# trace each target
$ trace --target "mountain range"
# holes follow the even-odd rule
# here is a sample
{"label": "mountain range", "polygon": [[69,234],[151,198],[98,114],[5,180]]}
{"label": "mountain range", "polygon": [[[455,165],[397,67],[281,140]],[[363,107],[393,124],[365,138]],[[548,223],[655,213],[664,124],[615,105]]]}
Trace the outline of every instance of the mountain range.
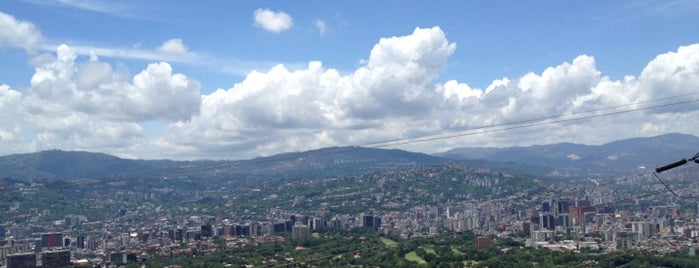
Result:
{"label": "mountain range", "polygon": [[154,160],[140,160],[124,159],[101,153],[53,150],[34,153],[9,155],[0,157],[0,178],[9,178],[27,181],[117,178],[137,176],[143,177],[181,175],[191,175],[213,177],[235,177],[245,176],[263,180],[273,178],[312,178],[334,176],[348,176],[418,165],[437,164],[450,160],[425,154],[392,149],[393,150],[358,147],[331,147],[311,151],[281,154],[245,160],[210,160],[188,161]]}
{"label": "mountain range", "polygon": [[239,161],[223,160],[180,161],[162,160],[141,160],[125,159],[101,153],[53,150],[34,153],[9,155],[0,157],[0,178],[10,178],[20,180],[61,180],[107,178],[130,176],[168,176],[174,174],[192,174],[204,176],[247,176],[261,179],[280,178],[300,178],[356,175],[410,166],[459,162],[478,167],[486,167],[509,172],[522,172],[536,175],[551,174],[614,174],[626,172],[636,172],[640,169],[652,168],[690,157],[699,151],[699,137],[677,133],[645,138],[636,138],[617,141],[601,145],[587,145],[568,143],[522,147],[492,148],[459,148],[435,155],[430,155],[394,149],[384,149],[357,147],[333,147],[303,152],[288,153]]}
{"label": "mountain range", "polygon": [[585,145],[570,143],[564,143],[523,147],[491,148],[457,148],[436,155],[445,158],[462,160],[473,159],[504,162],[514,162],[520,164],[538,166],[576,173],[591,174],[633,172],[640,169],[653,168],[674,162],[684,158],[690,158],[699,151],[699,138],[693,135],[673,133],[647,138],[635,138],[622,140],[600,145]]}

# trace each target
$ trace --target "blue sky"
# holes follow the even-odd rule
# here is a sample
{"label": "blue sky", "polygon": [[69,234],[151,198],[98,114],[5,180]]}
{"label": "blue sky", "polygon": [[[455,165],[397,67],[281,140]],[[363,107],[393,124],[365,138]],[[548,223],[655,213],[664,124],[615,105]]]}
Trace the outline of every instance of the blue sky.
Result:
{"label": "blue sky", "polygon": [[[376,141],[416,137],[511,122],[652,101],[685,94],[694,99],[698,79],[695,43],[699,42],[699,5],[694,1],[374,1],[248,1],[151,1],[9,0],[0,4],[0,79],[0,108],[8,111],[0,133],[0,154],[52,149],[101,151],[127,157],[150,158],[239,158],[331,146],[368,144]],[[602,143],[621,138],[693,131],[676,123],[696,113],[696,102],[677,108],[682,111],[640,112],[588,122],[561,124],[414,144],[403,149],[434,152],[460,146],[510,146],[560,142]],[[622,134],[608,134],[621,124]],[[674,68],[684,73],[666,71]]]}

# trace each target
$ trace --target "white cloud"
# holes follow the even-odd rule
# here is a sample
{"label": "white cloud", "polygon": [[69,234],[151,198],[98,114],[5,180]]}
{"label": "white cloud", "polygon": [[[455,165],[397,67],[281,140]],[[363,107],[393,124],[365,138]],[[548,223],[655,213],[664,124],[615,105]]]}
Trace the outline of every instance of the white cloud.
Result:
{"label": "white cloud", "polygon": [[372,49],[367,64],[355,71],[352,77],[340,85],[346,88],[339,92],[339,101],[342,109],[353,116],[366,119],[372,118],[376,119],[386,116],[408,116],[427,113],[440,98],[435,93],[432,82],[446,65],[446,61],[456,48],[455,44],[447,41],[443,32],[439,27],[427,29],[416,28],[411,35],[399,37],[383,38]]}
{"label": "white cloud", "polygon": [[[191,122],[173,125],[166,135],[166,141],[202,144],[205,148],[216,147],[247,151],[257,150],[267,154],[277,150],[299,149],[337,144],[355,144],[382,137],[390,138],[395,135],[394,131],[403,132],[400,127],[412,119],[421,121],[432,113],[432,102],[442,100],[442,93],[438,92],[432,82],[446,63],[447,58],[455,50],[455,45],[447,41],[442,30],[436,27],[429,29],[417,29],[409,36],[382,39],[373,49],[366,65],[349,75],[341,75],[337,70],[324,68],[320,62],[310,62],[307,67],[297,70],[289,70],[281,64],[265,72],[252,72],[241,82],[226,90],[220,89],[209,95],[203,96],[201,114],[193,118]],[[392,124],[394,120],[401,124]]]}
{"label": "white cloud", "polygon": [[288,30],[293,26],[293,21],[290,15],[281,11],[277,12],[271,10],[264,8],[266,9],[258,9],[254,11],[254,16],[255,26],[260,27],[268,31],[272,32],[277,33]]}
{"label": "white cloud", "polygon": [[[659,55],[638,78],[631,76],[616,82],[601,74],[592,56],[581,55],[568,62],[547,68],[541,73],[527,73],[520,77],[497,79],[485,90],[471,87],[465,83],[453,80],[442,83],[434,83],[456,46],[447,40],[442,30],[436,27],[429,29],[417,29],[410,35],[381,39],[373,48],[366,63],[353,72],[343,75],[335,69],[325,67],[319,62],[310,62],[307,67],[291,70],[280,64],[266,72],[252,72],[241,82],[228,89],[221,89],[203,97],[201,113],[190,121],[172,125],[163,138],[164,143],[195,145],[191,153],[219,157],[246,157],[334,145],[367,144],[377,141],[412,137],[556,115],[574,114],[579,112],[646,101],[691,92],[677,85],[689,85],[697,82],[699,60],[692,56],[696,45],[680,48],[675,52]],[[699,109],[691,106],[689,113],[678,113],[672,110],[658,110],[569,122],[477,135],[466,134],[463,138],[439,140],[435,143],[418,143],[401,148],[432,152],[456,146],[483,146],[524,145],[571,141],[597,143],[630,137],[662,134],[660,128],[648,128],[647,124],[667,126],[673,120],[686,120]],[[692,127],[677,123],[673,131],[690,132]],[[647,95],[655,91],[643,89],[652,85],[657,88],[658,93]],[[626,108],[644,108],[637,105]]]}
{"label": "white cloud", "polygon": [[[699,44],[679,47],[676,52],[671,51],[657,56],[644,68],[638,79],[638,87],[629,92],[638,98],[651,99],[671,95],[689,94],[696,93],[699,86]],[[699,109],[699,104],[696,104],[679,107],[692,110]],[[683,110],[675,110],[675,112],[680,112]]]}
{"label": "white cloud", "polygon": [[19,91],[11,89],[8,85],[0,84],[0,112],[3,116],[0,119],[0,146],[5,145],[11,145],[19,143],[22,137],[21,124],[15,119],[22,115],[22,106],[17,104],[21,102],[22,95]]}
{"label": "white cloud", "polygon": [[[211,60],[189,51],[186,47],[182,48],[178,48],[171,44],[168,51],[162,50],[163,46],[154,49],[144,49],[137,47],[116,47],[100,46],[82,45],[78,44],[69,46],[75,55],[88,56],[95,56],[108,58],[131,59],[150,61],[161,61],[176,62],[192,64],[197,64]],[[61,44],[43,44],[39,47],[42,51],[51,52],[55,51]],[[166,41],[163,45],[167,43]]]}
{"label": "white cloud", "polygon": [[30,22],[17,20],[12,16],[6,13],[0,12],[0,38],[0,46],[19,47],[24,49],[27,51],[34,51],[42,39],[40,31]]}
{"label": "white cloud", "polygon": [[[261,155],[339,145],[359,145],[382,141],[456,131],[484,126],[625,105],[629,108],[641,108],[649,106],[634,103],[681,95],[696,100],[699,83],[699,44],[680,47],[676,50],[658,55],[637,75],[614,81],[597,69],[595,57],[583,55],[544,70],[496,80],[483,89],[441,75],[456,47],[439,27],[415,29],[407,35],[382,38],[373,47],[364,63],[351,72],[341,72],[315,60],[300,67],[279,64],[264,71],[253,71],[229,88],[202,95],[199,83],[184,74],[175,73],[171,65],[160,58],[166,55],[181,59],[192,55],[180,41],[174,41],[174,47],[184,48],[185,55],[171,55],[183,50],[169,49],[160,52],[132,49],[122,54],[148,59],[149,52],[155,60],[134,75],[100,60],[98,56],[119,55],[118,50],[62,45],[53,52],[35,56],[30,62],[36,69],[27,89],[18,90],[0,84],[0,113],[10,116],[0,117],[0,151],[17,152],[42,148],[56,148],[98,151],[134,157],[159,158],[247,158]],[[571,141],[589,143],[598,143],[630,137],[656,135],[670,131],[693,133],[695,128],[691,123],[699,114],[699,105],[693,103],[620,115],[481,134],[408,145],[400,148],[430,152],[463,146],[527,145]],[[147,120],[169,125],[162,135],[154,138],[145,137],[143,124]],[[657,103],[671,103],[682,97]]]}
{"label": "white cloud", "polygon": [[72,150],[85,150],[111,152],[119,152],[124,148],[134,149],[133,144],[138,144],[145,148],[154,149],[154,142],[145,139],[141,122],[152,120],[164,122],[175,122],[188,120],[199,112],[201,96],[199,83],[181,74],[173,73],[171,66],[167,62],[152,63],[133,77],[123,71],[115,70],[108,64],[94,58],[86,61],[79,61],[76,54],[67,45],[60,45],[54,58],[41,55],[29,88],[20,91],[14,90],[6,85],[0,85],[0,113],[4,114],[0,128],[0,151],[11,152],[39,148],[66,148]]}
{"label": "white cloud", "polygon": [[66,45],[61,45],[57,50],[57,56],[55,60],[38,67],[31,81],[31,92],[35,98],[47,102],[57,102],[68,106],[72,110],[107,117],[113,120],[134,121],[142,121],[155,119],[169,121],[189,120],[192,115],[198,113],[200,98],[199,83],[188,78],[181,74],[173,74],[171,66],[164,62],[149,64],[147,68],[134,76],[132,82],[128,81],[129,77],[122,73],[114,72],[109,64],[93,60],[76,64],[76,54]]}
{"label": "white cloud", "polygon": [[322,20],[316,20],[315,25],[316,27],[319,31],[321,35],[325,35],[327,28],[326,23]]}
{"label": "white cloud", "polygon": [[[182,63],[199,68],[203,68],[213,72],[219,72],[244,76],[248,74],[251,70],[268,69],[280,63],[279,62],[265,61],[253,61],[231,60],[213,57],[209,55],[201,54],[190,51],[185,45],[186,53],[176,53],[183,50],[176,48],[171,48],[170,53],[159,49],[163,46],[153,49],[144,49],[139,45],[127,47],[94,46],[90,45],[70,44],[71,51],[77,55],[102,58],[125,59],[132,59],[144,61],[160,61]],[[45,52],[54,52],[61,44],[42,44],[39,49]],[[303,63],[288,63],[285,65],[303,66]],[[32,65],[37,65],[33,63],[36,58],[32,60]]]}
{"label": "white cloud", "polygon": [[181,39],[170,39],[166,41],[163,44],[157,48],[157,50],[164,53],[173,54],[178,54],[182,55],[188,53],[188,48],[186,47]]}

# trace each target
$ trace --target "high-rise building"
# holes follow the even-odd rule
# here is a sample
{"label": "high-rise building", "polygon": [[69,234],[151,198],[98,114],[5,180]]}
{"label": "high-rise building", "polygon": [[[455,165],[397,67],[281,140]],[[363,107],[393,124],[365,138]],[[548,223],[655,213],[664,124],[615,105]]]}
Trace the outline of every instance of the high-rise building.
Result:
{"label": "high-rise building", "polygon": [[562,226],[566,228],[567,228],[571,226],[570,221],[570,217],[568,213],[559,213],[556,221],[556,225],[558,226]]}
{"label": "high-rise building", "polygon": [[176,229],[174,235],[175,233],[175,240],[178,241],[183,241],[185,230],[181,228],[177,228],[179,229]]}
{"label": "high-rise building", "polygon": [[337,217],[333,217],[330,222],[330,226],[334,229],[342,229],[343,226],[342,223],[341,219]]}
{"label": "high-rise building", "polygon": [[301,239],[309,236],[310,234],[310,230],[308,226],[306,225],[300,225],[296,224],[298,225],[294,225],[292,229],[292,239]]}
{"label": "high-rise building", "polygon": [[19,254],[13,254],[7,255],[6,262],[8,268],[33,268],[37,267],[37,258],[36,253],[21,253]]}
{"label": "high-rise building", "polygon": [[314,230],[317,230],[326,226],[327,226],[327,221],[321,218],[311,217],[311,218],[309,221],[309,227]]}
{"label": "high-rise building", "polygon": [[235,226],[229,223],[224,223],[223,226],[222,235],[225,236],[234,236],[235,232]]}
{"label": "high-rise building", "polygon": [[296,224],[289,219],[287,220],[285,220],[285,228],[286,232],[291,232],[292,230],[293,225]]}
{"label": "high-rise building", "polygon": [[42,267],[47,268],[56,268],[70,266],[71,264],[70,259],[71,255],[70,250],[59,250],[57,251],[45,251],[41,253]]}
{"label": "high-rise building", "polygon": [[262,224],[258,222],[254,222],[250,224],[250,231],[252,236],[261,236],[263,233],[262,228]]}
{"label": "high-rise building", "polygon": [[363,216],[363,227],[368,227],[377,230],[380,228],[381,224],[381,218],[376,216],[372,216],[367,215]]}
{"label": "high-rise building", "polygon": [[559,199],[557,203],[557,213],[569,213],[569,207],[571,206],[572,202],[570,199]]}
{"label": "high-rise building", "polygon": [[273,225],[273,232],[276,233],[281,233],[286,232],[287,229],[286,222],[275,222]]}
{"label": "high-rise building", "polygon": [[96,237],[92,236],[89,236],[85,239],[87,240],[86,245],[87,249],[91,250],[92,251],[96,250],[99,244],[97,243],[99,243]]}
{"label": "high-rise building", "polygon": [[246,225],[237,225],[236,228],[236,235],[239,236],[249,236],[251,235],[250,230],[250,225],[248,224],[244,224]]}
{"label": "high-rise building", "polygon": [[201,236],[204,237],[212,237],[213,235],[213,230],[211,225],[207,224],[201,226]]}
{"label": "high-rise building", "polygon": [[42,249],[47,248],[63,247],[63,234],[61,233],[46,233],[41,235],[41,243]]}
{"label": "high-rise building", "polygon": [[85,236],[81,235],[80,235],[76,237],[76,247],[82,249],[86,248],[85,247]]}
{"label": "high-rise building", "polygon": [[137,258],[136,254],[132,253],[120,252],[116,252],[118,253],[112,253],[110,256],[110,262],[113,264],[124,264],[133,263],[137,262]]}
{"label": "high-rise building", "polygon": [[553,215],[548,213],[546,214],[542,214],[539,219],[540,221],[539,223],[540,229],[548,229],[553,230],[555,227],[555,219]]}
{"label": "high-rise building", "polygon": [[542,202],[541,207],[541,211],[544,212],[551,212],[551,209],[549,201],[544,201],[546,202]]}

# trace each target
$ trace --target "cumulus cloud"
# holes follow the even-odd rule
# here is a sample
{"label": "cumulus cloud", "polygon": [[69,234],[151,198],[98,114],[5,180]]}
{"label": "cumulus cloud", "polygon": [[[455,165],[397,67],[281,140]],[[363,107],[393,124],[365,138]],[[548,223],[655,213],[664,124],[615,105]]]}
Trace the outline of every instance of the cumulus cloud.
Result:
{"label": "cumulus cloud", "polygon": [[175,54],[180,54],[180,55],[189,53],[188,52],[188,48],[186,47],[181,39],[170,39],[166,41],[163,44],[157,48],[157,50],[164,53]]}
{"label": "cumulus cloud", "polygon": [[254,25],[261,28],[271,32],[277,33],[288,30],[293,26],[293,21],[290,15],[281,11],[277,12],[264,8],[266,9],[258,9],[254,11]]}
{"label": "cumulus cloud", "polygon": [[[329,146],[370,144],[379,141],[417,137],[439,133],[450,133],[487,126],[561,115],[565,116],[588,111],[619,107],[611,110],[635,109],[682,100],[696,100],[692,103],[611,116],[500,131],[496,128],[485,128],[483,134],[473,131],[459,137],[411,144],[399,148],[428,152],[434,152],[462,146],[499,146],[540,144],[572,141],[593,144],[631,137],[657,135],[670,131],[694,133],[692,122],[699,114],[696,89],[699,85],[699,44],[688,45],[659,55],[649,62],[640,74],[613,80],[598,70],[594,56],[580,55],[540,71],[495,80],[484,88],[473,87],[466,82],[441,76],[456,48],[439,27],[415,29],[406,35],[381,38],[373,47],[362,65],[349,72],[341,72],[318,61],[309,62],[305,67],[293,68],[280,64],[265,71],[252,71],[232,87],[218,89],[209,94],[201,95],[199,83],[186,75],[175,73],[170,63],[158,61],[147,65],[133,75],[96,57],[85,58],[72,47],[62,45],[53,53],[38,55],[30,61],[36,69],[28,88],[20,90],[0,84],[0,113],[10,116],[0,117],[0,149],[9,152],[38,148],[58,148],[100,151],[134,157],[161,158],[243,158]],[[144,121],[155,121],[168,125],[160,137],[148,138],[144,135]]]}
{"label": "cumulus cloud", "polygon": [[42,39],[40,31],[30,22],[17,20],[12,16],[6,13],[0,12],[0,35],[0,47],[4,46],[24,48],[27,51],[34,51]]}
{"label": "cumulus cloud", "polygon": [[0,84],[0,111],[3,115],[0,119],[0,144],[8,145],[12,145],[20,142],[22,138],[21,124],[15,119],[22,114],[21,105],[16,105],[20,102],[22,95],[19,91],[11,89],[8,85]]}
{"label": "cumulus cloud", "polygon": [[[241,82],[228,89],[221,89],[202,97],[201,113],[190,121],[173,124],[163,137],[164,143],[197,144],[194,153],[213,154],[223,158],[233,152],[239,157],[309,149],[333,145],[366,144],[378,141],[413,137],[558,115],[568,115],[591,110],[647,101],[674,95],[692,93],[685,86],[697,83],[699,59],[693,56],[698,45],[680,47],[677,51],[660,55],[650,63],[639,77],[629,76],[619,82],[606,77],[597,69],[594,56],[582,55],[538,73],[532,72],[518,77],[497,79],[484,89],[474,88],[463,82],[451,80],[441,83],[436,82],[456,46],[447,40],[443,31],[438,27],[425,29],[417,28],[409,35],[383,38],[373,47],[365,64],[348,74],[323,66],[321,62],[310,62],[306,68],[290,70],[281,64],[265,72],[252,72]],[[667,126],[668,118],[680,120],[697,111],[694,107],[689,114],[668,110],[603,117],[579,122],[575,121],[500,132],[491,130],[487,135],[467,135],[459,139],[446,139],[433,143],[417,143],[404,148],[430,152],[460,146],[482,146],[525,145],[569,141],[596,143],[629,137],[661,134],[659,129],[647,127],[642,123]],[[690,131],[687,126],[678,125],[676,131]],[[652,86],[655,90],[645,89]]]}
{"label": "cumulus cloud", "polygon": [[181,74],[173,74],[171,66],[165,62],[149,64],[147,68],[134,76],[132,82],[128,81],[129,77],[112,69],[111,65],[93,59],[85,62],[76,63],[76,54],[66,45],[61,45],[57,50],[57,55],[56,59],[37,68],[31,80],[33,98],[50,102],[59,102],[70,107],[71,110],[103,116],[114,120],[131,121],[159,120],[172,121],[188,120],[193,115],[198,113],[200,98],[200,87],[199,83]]}
{"label": "cumulus cloud", "polygon": [[163,122],[176,122],[188,120],[199,112],[201,96],[199,83],[182,74],[174,73],[171,66],[165,62],[152,63],[133,77],[123,70],[115,70],[109,63],[100,62],[95,56],[82,62],[68,45],[61,45],[57,50],[55,56],[39,55],[40,60],[35,61],[37,65],[29,87],[21,91],[12,89],[6,85],[0,86],[0,111],[5,115],[0,130],[0,148],[6,151],[15,151],[14,147],[35,148],[60,148],[112,152],[121,148],[127,148],[132,144],[149,144],[145,139],[141,122],[155,120]]}
{"label": "cumulus cloud", "polygon": [[[281,64],[265,72],[252,72],[241,82],[228,89],[221,89],[203,97],[201,114],[193,118],[191,122],[175,125],[168,134],[169,140],[210,143],[214,146],[228,143],[230,148],[252,150],[256,148],[305,148],[310,145],[326,145],[361,142],[370,138],[357,131],[372,127],[381,132],[393,127],[388,121],[395,120],[401,121],[410,119],[423,120],[425,116],[431,114],[431,103],[442,99],[431,82],[445,65],[448,57],[455,49],[455,44],[447,42],[442,30],[437,27],[426,29],[416,28],[412,35],[382,39],[372,50],[367,64],[349,75],[342,75],[336,70],[323,67],[320,62],[310,62],[305,69],[289,70]],[[373,138],[382,136],[375,131],[369,131]],[[268,137],[267,141],[259,142],[262,136]],[[251,143],[251,137],[256,137],[257,141]],[[206,128],[206,132],[197,131]]]}
{"label": "cumulus cloud", "polygon": [[456,48],[456,44],[448,42],[443,31],[438,27],[426,29],[416,28],[411,35],[399,37],[383,38],[372,49],[366,66],[359,68],[352,77],[352,83],[344,85],[349,89],[341,92],[342,108],[354,116],[361,118],[380,118],[388,115],[395,116],[408,116],[427,113],[439,99],[435,93],[432,82],[446,65],[447,60]]}
{"label": "cumulus cloud", "polygon": [[[699,88],[699,44],[679,47],[677,51],[672,51],[656,56],[643,70],[638,80],[638,87],[633,89],[629,93],[638,98],[657,98],[671,94],[675,95],[696,93],[696,89]],[[686,109],[693,110],[699,109],[699,104],[695,104],[681,107]]]}

